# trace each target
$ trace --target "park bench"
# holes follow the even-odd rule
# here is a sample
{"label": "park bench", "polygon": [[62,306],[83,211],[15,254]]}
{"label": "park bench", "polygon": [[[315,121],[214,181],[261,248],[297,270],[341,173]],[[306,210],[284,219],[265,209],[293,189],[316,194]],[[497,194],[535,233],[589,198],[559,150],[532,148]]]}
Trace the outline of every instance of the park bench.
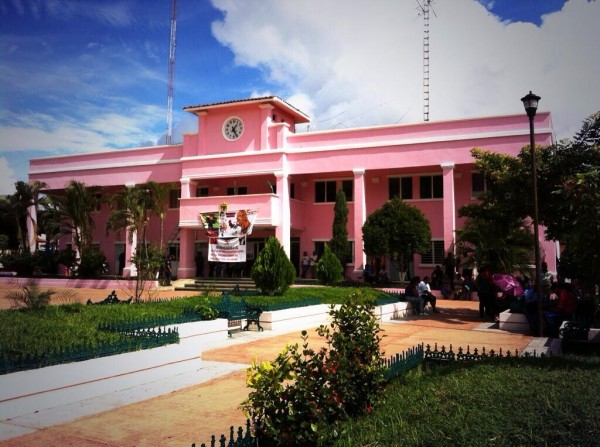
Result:
{"label": "park bench", "polygon": [[[248,330],[250,324],[255,324],[260,332],[264,330],[260,324],[260,317],[263,311],[259,308],[254,306],[250,306],[243,300],[239,301],[235,301],[224,291],[220,302],[213,304],[219,313],[218,318],[227,318],[229,328],[228,333],[230,337],[232,334],[232,328],[240,328],[244,331]],[[242,326],[244,319],[246,322],[245,326]]]}
{"label": "park bench", "polygon": [[97,302],[93,302],[89,298],[86,304],[89,305],[97,305],[120,304],[129,304],[133,301],[133,297],[128,298],[130,299],[124,300],[119,300],[116,294],[115,290],[114,289],[104,300]]}

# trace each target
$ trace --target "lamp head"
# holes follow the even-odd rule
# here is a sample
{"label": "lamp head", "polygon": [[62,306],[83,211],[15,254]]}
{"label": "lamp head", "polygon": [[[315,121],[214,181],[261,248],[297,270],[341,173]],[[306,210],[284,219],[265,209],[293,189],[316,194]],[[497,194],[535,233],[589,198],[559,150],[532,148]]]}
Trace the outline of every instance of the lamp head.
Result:
{"label": "lamp head", "polygon": [[527,95],[520,99],[523,103],[527,115],[531,118],[535,116],[538,106],[539,101],[541,98],[530,91]]}

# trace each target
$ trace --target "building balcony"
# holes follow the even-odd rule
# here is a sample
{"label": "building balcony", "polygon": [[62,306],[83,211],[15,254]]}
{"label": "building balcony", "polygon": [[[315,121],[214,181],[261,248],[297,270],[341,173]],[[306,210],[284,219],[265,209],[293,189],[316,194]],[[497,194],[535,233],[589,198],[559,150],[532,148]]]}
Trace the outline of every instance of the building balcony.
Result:
{"label": "building balcony", "polygon": [[257,210],[257,218],[254,225],[263,226],[275,226],[279,225],[281,213],[279,202],[279,197],[275,194],[267,194],[231,195],[220,196],[180,198],[180,210],[179,226],[185,228],[198,228],[203,227],[199,218],[199,213],[214,212],[219,212],[221,203],[227,203],[228,210],[233,211],[240,209],[253,209]]}

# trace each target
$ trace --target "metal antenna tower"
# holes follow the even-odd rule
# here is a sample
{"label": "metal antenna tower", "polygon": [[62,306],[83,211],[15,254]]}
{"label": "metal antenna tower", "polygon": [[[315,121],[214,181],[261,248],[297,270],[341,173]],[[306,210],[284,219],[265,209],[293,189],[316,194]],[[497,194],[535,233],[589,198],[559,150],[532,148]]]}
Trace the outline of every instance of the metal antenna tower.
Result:
{"label": "metal antenna tower", "polygon": [[166,144],[168,145],[172,144],[173,110],[174,71],[176,42],[176,18],[177,0],[172,0],[172,6],[170,26],[170,45],[169,50],[168,73],[168,87],[167,110],[167,121]]}
{"label": "metal antenna tower", "polygon": [[[422,0],[422,4],[417,0],[421,13],[423,16],[424,29],[423,40],[423,98],[424,102],[423,107],[423,121],[429,121],[429,114],[430,108],[429,103],[430,93],[429,89],[430,85],[430,68],[429,61],[430,57],[429,40],[429,26],[430,10],[433,0]],[[435,15],[435,11],[431,9]]]}

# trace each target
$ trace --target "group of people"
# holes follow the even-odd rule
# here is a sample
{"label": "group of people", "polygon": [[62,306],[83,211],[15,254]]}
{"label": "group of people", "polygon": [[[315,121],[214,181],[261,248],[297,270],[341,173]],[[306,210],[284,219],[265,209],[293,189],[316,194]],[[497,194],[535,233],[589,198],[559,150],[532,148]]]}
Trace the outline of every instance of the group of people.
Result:
{"label": "group of people", "polygon": [[[437,265],[431,274],[431,288],[435,290],[439,290],[444,299],[461,299],[470,300],[473,291],[475,287],[473,275],[473,269],[469,268],[464,259],[462,261],[454,257],[452,253],[449,253],[444,260],[443,264],[444,268],[440,265]],[[460,265],[462,265],[462,269],[458,270]]]}
{"label": "group of people", "polygon": [[313,279],[316,278],[316,265],[318,261],[318,256],[316,252],[317,251],[313,251],[312,256],[309,256],[305,250],[301,259],[301,273],[300,278],[306,278],[310,274]]}

